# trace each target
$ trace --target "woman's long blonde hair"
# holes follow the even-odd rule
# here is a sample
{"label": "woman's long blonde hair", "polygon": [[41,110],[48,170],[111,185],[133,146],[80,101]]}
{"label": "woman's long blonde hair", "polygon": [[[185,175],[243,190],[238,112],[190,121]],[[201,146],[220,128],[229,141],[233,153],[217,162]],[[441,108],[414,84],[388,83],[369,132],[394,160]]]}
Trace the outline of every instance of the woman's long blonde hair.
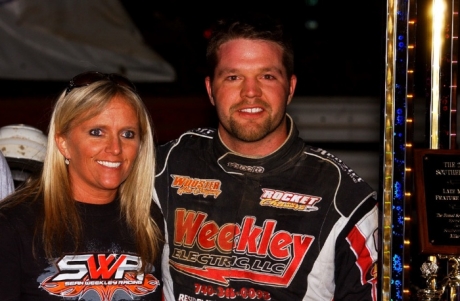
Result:
{"label": "woman's long blonde hair", "polygon": [[42,229],[42,237],[45,253],[49,258],[58,255],[66,235],[72,232],[76,250],[82,242],[82,227],[72,194],[69,177],[63,156],[59,151],[54,138],[57,135],[65,135],[71,130],[73,126],[102,112],[108,103],[116,96],[124,99],[131,104],[137,114],[140,128],[140,149],[131,172],[127,178],[119,187],[119,194],[122,216],[132,231],[137,245],[138,252],[142,260],[144,269],[158,257],[160,250],[159,246],[163,239],[158,226],[150,215],[151,211],[154,182],[155,160],[153,134],[151,118],[144,104],[137,93],[128,88],[120,86],[108,79],[97,81],[87,86],[76,88],[68,93],[62,92],[56,103],[51,118],[48,135],[47,153],[44,161],[43,170],[40,178],[30,183],[10,197],[17,199],[17,195],[29,196],[33,195],[44,200],[44,215]]}

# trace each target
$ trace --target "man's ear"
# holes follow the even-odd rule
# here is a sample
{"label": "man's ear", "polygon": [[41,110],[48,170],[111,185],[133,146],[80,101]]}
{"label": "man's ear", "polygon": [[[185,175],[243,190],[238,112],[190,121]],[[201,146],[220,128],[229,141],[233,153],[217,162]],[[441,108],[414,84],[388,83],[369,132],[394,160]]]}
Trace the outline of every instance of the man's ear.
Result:
{"label": "man's ear", "polygon": [[294,75],[292,75],[290,79],[289,93],[288,96],[287,104],[290,104],[294,95],[296,85],[297,81],[297,77]]}
{"label": "man's ear", "polygon": [[205,78],[205,84],[208,96],[210,101],[213,106],[215,106],[215,102],[212,94],[211,81],[210,77],[208,76],[206,77]]}
{"label": "man's ear", "polygon": [[55,135],[55,142],[60,152],[65,158],[70,159],[70,154],[67,149],[67,142],[64,136],[60,135]]}

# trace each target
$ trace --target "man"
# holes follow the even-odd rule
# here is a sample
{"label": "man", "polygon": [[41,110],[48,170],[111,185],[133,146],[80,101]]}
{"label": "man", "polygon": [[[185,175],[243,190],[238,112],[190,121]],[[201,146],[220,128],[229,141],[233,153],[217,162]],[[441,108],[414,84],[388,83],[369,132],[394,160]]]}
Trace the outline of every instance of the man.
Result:
{"label": "man", "polygon": [[376,262],[378,257],[377,246],[378,212],[375,192],[356,174],[339,159],[324,150],[307,146],[298,136],[298,132],[292,120],[286,113],[286,108],[292,99],[297,81],[293,71],[293,51],[280,25],[269,18],[252,16],[248,18],[222,20],[213,31],[207,50],[207,57],[210,73],[205,82],[210,101],[215,106],[219,120],[218,130],[204,128],[191,131],[159,148],[156,192],[166,220],[167,230],[167,246],[164,253],[165,300],[335,300],[376,300],[377,273]]}

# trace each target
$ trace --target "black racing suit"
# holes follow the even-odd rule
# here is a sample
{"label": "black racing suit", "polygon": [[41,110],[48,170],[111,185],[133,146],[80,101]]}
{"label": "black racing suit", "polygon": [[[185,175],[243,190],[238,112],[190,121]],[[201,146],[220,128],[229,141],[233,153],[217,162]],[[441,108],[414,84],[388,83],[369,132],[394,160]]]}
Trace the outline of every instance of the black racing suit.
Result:
{"label": "black racing suit", "polygon": [[375,192],[352,170],[336,157],[324,150],[305,145],[289,116],[290,129],[289,137],[281,147],[273,153],[262,158],[253,158],[232,152],[223,144],[215,129],[198,129],[187,132],[177,139],[159,147],[156,184],[156,197],[160,204],[166,221],[166,245],[163,260],[164,291],[166,300],[315,300],[349,300],[354,301],[377,300],[377,247],[378,209]]}

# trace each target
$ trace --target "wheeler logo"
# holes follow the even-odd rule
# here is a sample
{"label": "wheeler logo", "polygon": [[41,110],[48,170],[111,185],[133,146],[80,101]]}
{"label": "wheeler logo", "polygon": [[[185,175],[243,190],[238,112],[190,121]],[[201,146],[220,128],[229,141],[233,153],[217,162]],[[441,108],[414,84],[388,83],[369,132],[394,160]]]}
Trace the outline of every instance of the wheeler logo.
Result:
{"label": "wheeler logo", "polygon": [[137,256],[125,254],[118,255],[112,254],[83,254],[81,255],[67,255],[62,258],[56,263],[58,270],[56,274],[45,279],[40,285],[45,290],[50,294],[62,297],[75,298],[75,297],[82,298],[89,291],[95,292],[99,296],[101,301],[110,301],[117,291],[123,291],[132,298],[146,295],[155,291],[161,283],[151,274],[144,274],[137,271],[141,264],[141,259]]}
{"label": "wheeler logo", "polygon": [[187,176],[176,175],[172,174],[173,181],[171,187],[179,189],[176,191],[180,195],[184,194],[203,195],[205,198],[209,195],[216,198],[220,195],[221,191],[221,181],[213,179],[207,179],[191,178]]}
{"label": "wheeler logo", "polygon": [[316,211],[319,209],[315,205],[320,202],[322,198],[318,196],[314,196],[301,194],[290,192],[282,191],[271,189],[263,188],[261,198],[260,205],[264,206],[268,206],[278,208],[289,209],[299,211]]}

